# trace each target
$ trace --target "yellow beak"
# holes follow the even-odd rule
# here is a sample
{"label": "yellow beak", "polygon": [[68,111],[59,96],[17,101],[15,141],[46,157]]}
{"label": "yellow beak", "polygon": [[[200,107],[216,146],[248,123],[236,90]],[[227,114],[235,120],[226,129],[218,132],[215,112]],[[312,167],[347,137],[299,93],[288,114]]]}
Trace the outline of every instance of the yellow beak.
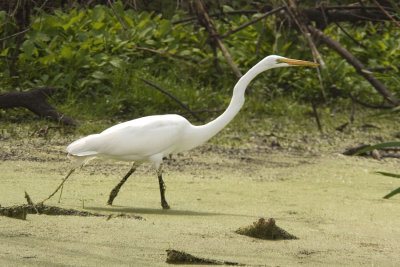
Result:
{"label": "yellow beak", "polygon": [[299,60],[284,58],[282,59],[277,59],[277,62],[280,63],[286,63],[292,66],[319,66],[319,64],[312,62]]}

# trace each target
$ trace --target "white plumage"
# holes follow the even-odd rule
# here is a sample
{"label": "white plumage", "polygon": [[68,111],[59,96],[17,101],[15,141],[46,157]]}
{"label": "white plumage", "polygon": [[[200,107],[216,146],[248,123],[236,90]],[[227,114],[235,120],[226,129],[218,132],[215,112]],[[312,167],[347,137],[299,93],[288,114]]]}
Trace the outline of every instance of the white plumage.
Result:
{"label": "white plumage", "polygon": [[[108,204],[112,204],[113,200],[117,194],[121,186],[142,162],[151,162],[157,173],[159,181],[161,197],[161,203],[163,208],[169,208],[164,196],[165,190],[165,186],[162,177],[162,159],[166,155],[191,149],[207,141],[221,130],[231,121],[241,108],[245,100],[244,94],[247,86],[259,73],[271,68],[290,66],[316,66],[317,64],[311,62],[289,59],[283,57],[271,55],[265,58],[253,67],[243,76],[240,79],[234,88],[232,99],[226,111],[214,120],[204,125],[197,126],[193,125],[183,117],[178,115],[161,115],[144,117],[122,123],[111,127],[98,134],[89,135],[70,144],[67,148],[68,154],[77,160],[78,165],[94,157],[101,157],[134,162],[133,166],[129,172],[111,192]],[[75,168],[74,167],[63,181],[65,181]]]}
{"label": "white plumage", "polygon": [[144,117],[118,124],[109,128],[98,134],[89,135],[70,144],[67,148],[67,152],[73,156],[82,157],[91,157],[93,156],[110,158],[127,161],[149,161],[155,155],[159,154],[162,156],[172,153],[184,150],[182,146],[185,135],[191,125],[186,119],[178,115],[161,115]]}

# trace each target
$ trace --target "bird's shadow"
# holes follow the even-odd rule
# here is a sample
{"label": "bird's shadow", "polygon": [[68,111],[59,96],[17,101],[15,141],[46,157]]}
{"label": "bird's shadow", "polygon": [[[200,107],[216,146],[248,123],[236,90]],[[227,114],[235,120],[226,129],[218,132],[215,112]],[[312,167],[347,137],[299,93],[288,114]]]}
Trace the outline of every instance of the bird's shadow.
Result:
{"label": "bird's shadow", "polygon": [[86,210],[101,212],[116,212],[120,213],[141,214],[157,214],[162,215],[195,216],[235,216],[252,217],[248,215],[233,214],[213,212],[209,212],[195,211],[187,210],[167,209],[167,210],[159,208],[160,209],[150,208],[140,208],[121,206],[116,206],[105,206],[104,207],[98,206],[93,206],[85,207]]}

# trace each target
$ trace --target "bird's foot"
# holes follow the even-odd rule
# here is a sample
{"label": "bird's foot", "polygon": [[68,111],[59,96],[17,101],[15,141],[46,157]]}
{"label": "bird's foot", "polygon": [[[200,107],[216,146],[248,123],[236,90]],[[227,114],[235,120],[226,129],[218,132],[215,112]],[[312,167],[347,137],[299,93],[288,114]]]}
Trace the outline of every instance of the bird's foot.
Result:
{"label": "bird's foot", "polygon": [[107,202],[107,205],[112,206],[113,202],[114,199],[116,195],[113,195],[111,193]]}
{"label": "bird's foot", "polygon": [[110,194],[108,201],[107,200],[107,205],[110,205],[110,207],[113,203],[114,198],[116,197],[118,192],[116,192],[115,194],[114,189]]}
{"label": "bird's foot", "polygon": [[166,201],[161,203],[163,209],[170,209],[170,207]]}

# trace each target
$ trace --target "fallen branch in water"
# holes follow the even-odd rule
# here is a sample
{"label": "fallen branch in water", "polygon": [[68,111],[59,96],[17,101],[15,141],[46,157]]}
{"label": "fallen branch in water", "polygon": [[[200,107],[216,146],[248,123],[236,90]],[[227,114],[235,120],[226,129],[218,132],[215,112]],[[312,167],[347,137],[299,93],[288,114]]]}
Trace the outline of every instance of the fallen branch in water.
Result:
{"label": "fallen branch in water", "polygon": [[134,215],[119,214],[115,215],[107,215],[98,213],[94,213],[86,211],[81,211],[73,209],[67,209],[55,206],[46,205],[42,203],[34,204],[31,199],[29,195],[25,191],[25,197],[27,200],[28,204],[17,205],[8,207],[0,207],[0,216],[4,216],[19,219],[26,220],[27,214],[38,214],[53,215],[76,216],[84,216],[101,217],[105,217],[108,221],[110,218],[117,217],[130,218],[138,220],[143,220],[143,217]]}
{"label": "fallen branch in water", "polygon": [[241,264],[236,262],[220,261],[216,260],[197,257],[192,255],[185,252],[174,250],[166,250],[167,252],[167,258],[166,262],[170,264],[188,264],[209,265],[227,265],[244,266],[244,264]]}
{"label": "fallen branch in water", "polygon": [[18,205],[7,207],[0,207],[0,215],[14,218],[19,219],[25,220],[28,214],[38,214],[53,215],[76,216],[106,217],[108,221],[110,218],[117,217],[130,218],[139,220],[143,220],[143,217],[135,215],[118,214],[116,215],[107,215],[98,213],[94,213],[86,211],[81,211],[73,209],[67,209],[59,207],[46,205],[41,203],[40,204],[28,205],[29,204]]}

